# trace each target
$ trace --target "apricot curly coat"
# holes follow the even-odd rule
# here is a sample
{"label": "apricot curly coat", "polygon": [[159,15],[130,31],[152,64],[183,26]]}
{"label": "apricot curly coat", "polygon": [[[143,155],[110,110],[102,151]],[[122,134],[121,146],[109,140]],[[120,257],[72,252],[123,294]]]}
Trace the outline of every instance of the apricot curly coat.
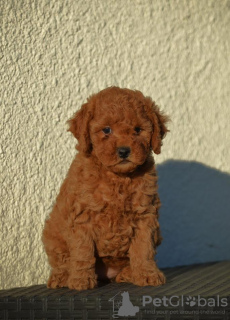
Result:
{"label": "apricot curly coat", "polygon": [[158,155],[161,150],[162,140],[167,131],[166,124],[169,118],[161,113],[151,98],[143,96],[142,92],[114,87],[110,87],[92,96],[69,121],[69,130],[78,140],[77,148],[78,152],[70,168],[49,218],[46,222],[43,233],[43,242],[52,269],[48,283],[48,288],[67,287],[71,289],[83,290],[93,288],[97,285],[97,278],[112,278],[117,282],[131,282],[140,286],[150,285],[155,286],[165,283],[165,277],[156,265],[154,258],[156,251],[156,247],[161,241],[158,219],[158,210],[160,206],[160,202],[157,190],[157,179],[152,150]]}

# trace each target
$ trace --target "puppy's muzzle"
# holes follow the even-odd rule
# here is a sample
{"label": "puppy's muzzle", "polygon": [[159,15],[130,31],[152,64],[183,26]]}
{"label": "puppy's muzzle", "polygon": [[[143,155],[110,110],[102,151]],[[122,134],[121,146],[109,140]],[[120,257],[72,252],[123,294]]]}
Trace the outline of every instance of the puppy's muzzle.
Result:
{"label": "puppy's muzzle", "polygon": [[117,150],[117,152],[120,158],[124,159],[128,158],[131,152],[130,148],[128,147],[122,146],[124,147],[119,147]]}

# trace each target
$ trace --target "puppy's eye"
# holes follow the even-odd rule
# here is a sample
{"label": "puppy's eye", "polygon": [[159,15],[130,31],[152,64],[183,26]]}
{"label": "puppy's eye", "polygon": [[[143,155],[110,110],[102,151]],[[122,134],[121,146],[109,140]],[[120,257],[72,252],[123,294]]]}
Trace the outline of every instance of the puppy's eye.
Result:
{"label": "puppy's eye", "polygon": [[110,127],[106,127],[101,130],[106,134],[110,134],[112,131]]}
{"label": "puppy's eye", "polygon": [[136,133],[139,133],[143,130],[139,127],[135,127],[134,129]]}

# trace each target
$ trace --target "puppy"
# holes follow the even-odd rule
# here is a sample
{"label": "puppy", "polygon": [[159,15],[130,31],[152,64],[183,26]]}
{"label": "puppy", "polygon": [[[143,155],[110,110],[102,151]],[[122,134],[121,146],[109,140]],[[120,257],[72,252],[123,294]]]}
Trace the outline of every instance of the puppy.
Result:
{"label": "puppy", "polygon": [[94,288],[97,284],[97,279],[112,279],[118,282],[129,282],[141,286],[157,286],[165,283],[165,276],[158,268],[154,260],[156,249],[161,241],[158,219],[158,213],[160,202],[157,190],[157,178],[152,151],[156,154],[160,153],[163,139],[168,130],[166,126],[168,119],[149,97],[144,97],[141,92],[115,87],[110,87],[90,97],[69,121],[69,130],[78,141],[77,147],[78,152],[68,172],[49,218],[45,223],[43,234],[43,241],[51,269],[48,288],[68,287],[71,289],[82,290]]}

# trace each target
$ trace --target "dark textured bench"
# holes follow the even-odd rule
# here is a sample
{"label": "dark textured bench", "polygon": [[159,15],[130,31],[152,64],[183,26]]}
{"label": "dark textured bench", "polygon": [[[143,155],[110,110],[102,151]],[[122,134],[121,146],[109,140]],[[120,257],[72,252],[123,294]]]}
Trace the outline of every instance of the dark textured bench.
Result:
{"label": "dark textured bench", "polygon": [[100,283],[97,289],[79,292],[65,288],[55,290],[51,289],[47,289],[45,285],[37,285],[29,287],[4,290],[0,291],[0,320],[6,319],[10,320],[17,319],[23,320],[28,319],[40,320],[41,319],[63,319],[67,320],[80,319],[102,319],[106,320],[111,319],[145,319],[164,320],[193,319],[198,320],[207,319],[226,320],[230,319],[230,262],[217,262],[206,264],[172,268],[163,270],[167,277],[167,284],[160,287],[139,287],[126,283],[122,284],[112,283],[106,284]]}

